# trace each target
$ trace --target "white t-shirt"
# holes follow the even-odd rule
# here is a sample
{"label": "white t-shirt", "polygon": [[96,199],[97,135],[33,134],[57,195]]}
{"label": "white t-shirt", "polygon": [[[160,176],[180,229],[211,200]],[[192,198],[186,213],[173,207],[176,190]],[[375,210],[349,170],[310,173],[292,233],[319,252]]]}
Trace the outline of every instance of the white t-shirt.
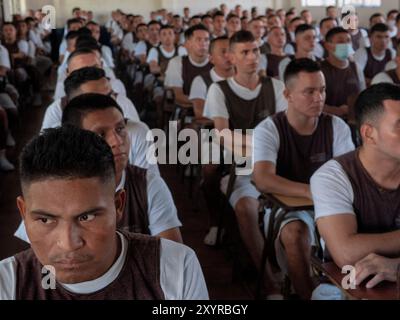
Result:
{"label": "white t-shirt", "polygon": [[374,78],[372,80],[371,85],[373,85],[381,83],[389,83],[393,84],[394,83],[390,76],[385,72],[381,72],[374,76]]}
{"label": "white t-shirt", "polygon": [[[159,63],[159,56],[157,48],[153,47],[154,48],[150,49],[149,54],[147,58],[147,63],[151,63],[153,61]],[[161,45],[160,49],[165,58],[171,58],[175,55],[176,49],[170,52],[164,50],[164,49]],[[186,50],[181,46],[179,46],[178,51],[178,56],[182,56],[186,55]]]}
{"label": "white t-shirt", "polygon": [[[178,56],[173,58],[169,61],[169,63],[166,71],[165,86],[166,87],[176,87],[181,88],[183,87],[182,68],[182,57]],[[206,66],[209,62],[208,58],[204,62],[199,64],[194,62],[189,56],[189,60],[194,66],[198,67],[202,67]]]}
{"label": "white t-shirt", "polygon": [[130,33],[126,33],[123,38],[122,45],[121,43],[122,48],[130,52],[133,51],[134,47],[133,36],[132,32],[128,32]]}
{"label": "white t-shirt", "polygon": [[[254,156],[254,162],[267,161],[276,165],[280,144],[280,139],[278,130],[274,122],[271,117],[269,117],[263,121],[255,128],[253,148]],[[339,156],[355,149],[352,140],[351,131],[347,124],[343,120],[336,116],[332,116],[333,138],[333,157]]]}
{"label": "white t-shirt", "polygon": [[[61,126],[62,114],[61,103],[61,99],[57,99],[49,105],[49,106],[46,110],[43,121],[41,131],[48,128],[55,128]],[[128,119],[135,122],[140,122],[139,116],[134,105],[129,99],[122,95],[117,95],[116,101],[120,106],[124,113],[124,116]]]}
{"label": "white t-shirt", "polygon": [[[361,70],[364,70],[367,64],[368,58],[368,54],[366,48],[364,48],[362,47],[357,50],[354,56],[354,59],[359,66]],[[381,61],[385,58],[386,54],[386,51],[383,55],[379,56],[372,54],[375,59],[379,61]],[[396,55],[396,52],[392,49],[388,49],[390,50],[392,59],[394,59]]]}
{"label": "white t-shirt", "polygon": [[[207,97],[207,86],[202,77],[201,76],[197,76],[193,81],[190,92],[189,99],[189,100],[200,99],[205,101]],[[225,80],[226,79],[220,76],[216,73],[215,68],[212,68],[210,72],[210,77],[213,82],[217,82]]]}
{"label": "white t-shirt", "polygon": [[19,40],[18,43],[18,47],[20,52],[24,53],[27,56],[29,56],[29,43],[25,40]]}
{"label": "white t-shirt", "polygon": [[112,52],[110,48],[111,47],[105,46],[107,45],[102,45],[101,48],[102,56],[103,60],[104,58],[105,66],[111,68],[115,68],[114,60],[113,57]]}
{"label": "white t-shirt", "polygon": [[[160,284],[166,300],[209,300],[208,292],[202,270],[196,255],[193,250],[184,245],[161,238],[160,249]],[[61,284],[65,289],[73,293],[82,294],[90,294],[102,290],[116,280],[118,276],[121,272],[125,263],[127,255],[128,241],[122,234],[118,233],[121,240],[121,252],[118,258],[111,268],[103,276],[91,281],[70,285]],[[15,300],[16,296],[16,284],[17,280],[16,269],[16,262],[14,256],[0,262],[0,300]]]}
{"label": "white t-shirt", "polygon": [[341,214],[350,214],[355,215],[353,206],[354,196],[353,189],[350,181],[342,166],[335,160],[331,160],[319,168],[314,174],[311,179],[311,192],[313,197],[315,209],[315,220],[316,220],[322,217]]}
{"label": "white t-shirt", "polygon": [[[226,105],[225,97],[223,92],[218,84],[215,83],[210,86],[207,96],[205,104],[204,113],[204,117],[212,119],[218,117],[226,119],[229,119],[229,114]],[[241,98],[245,100],[252,100],[258,97],[260,93],[262,84],[261,83],[257,86],[255,90],[251,90],[238,84],[232,77],[227,80],[228,84],[232,90],[234,92]],[[272,82],[274,90],[276,106],[276,112],[283,111],[287,109],[287,102],[283,94],[285,88],[283,82],[272,78]]]}
{"label": "white t-shirt", "polygon": [[5,68],[10,69],[11,67],[10,61],[9,54],[8,50],[2,45],[0,45],[0,66]]}
{"label": "white t-shirt", "polygon": [[64,38],[61,43],[59,49],[59,54],[60,56],[65,55],[65,53],[67,50],[67,40]]}
{"label": "white t-shirt", "polygon": [[390,61],[386,64],[385,69],[385,71],[388,71],[392,69],[396,69],[397,67],[397,65],[396,60],[391,60],[393,61]]}
{"label": "white t-shirt", "polygon": [[145,41],[139,41],[135,47],[135,49],[134,53],[136,57],[142,55],[146,55],[147,53],[147,45]]}

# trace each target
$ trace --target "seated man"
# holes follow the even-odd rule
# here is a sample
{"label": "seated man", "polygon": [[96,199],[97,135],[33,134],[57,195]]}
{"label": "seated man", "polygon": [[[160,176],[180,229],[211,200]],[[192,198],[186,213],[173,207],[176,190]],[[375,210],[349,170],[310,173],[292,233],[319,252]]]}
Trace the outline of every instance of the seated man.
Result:
{"label": "seated man", "polygon": [[[85,94],[77,97],[68,104],[63,113],[63,124],[69,124],[101,134],[109,144],[115,156],[116,170],[116,175],[118,186],[118,190],[124,187],[127,192],[127,200],[124,217],[120,222],[119,226],[133,232],[155,235],[182,243],[179,227],[181,226],[171,194],[158,172],[156,165],[149,165],[148,158],[149,148],[140,150],[131,150],[130,130],[126,124],[122,111],[114,99],[100,94]],[[128,164],[132,151],[136,157],[143,160],[143,168]],[[16,235],[24,240],[23,230],[19,229]],[[144,154],[136,155],[139,151]],[[150,166],[152,170],[147,170]]]}
{"label": "seated man", "polygon": [[[310,59],[302,58],[291,62],[286,69],[285,76],[286,89],[284,94],[288,102],[288,109],[266,119],[256,127],[254,145],[254,160],[255,164],[253,177],[258,189],[263,193],[284,195],[294,197],[303,197],[311,199],[309,181],[312,175],[320,166],[333,157],[341,155],[354,149],[351,137],[350,129],[344,121],[337,117],[321,113],[325,103],[325,95],[326,86],[324,76],[318,64]],[[310,268],[311,246],[315,244],[313,213],[306,211],[288,213],[279,227],[279,233],[275,243],[277,262],[282,271],[289,275],[297,294],[303,299],[310,299],[314,284],[310,276]],[[269,212],[265,216],[267,222],[268,227]],[[258,246],[262,248],[262,243]]]}
{"label": "seated man", "polygon": [[374,76],[381,72],[385,70],[386,64],[395,58],[396,53],[393,49],[389,48],[390,39],[389,34],[389,29],[387,25],[382,23],[378,23],[371,27],[369,35],[370,39],[371,46],[367,48],[360,47],[355,54],[354,59],[359,66],[361,70],[363,70],[366,81],[367,86],[369,86]]}
{"label": "seated man", "polygon": [[13,164],[9,162],[6,155],[7,139],[9,129],[8,128],[8,119],[6,111],[1,107],[0,108],[0,171],[13,171],[15,168]]}
{"label": "seated man", "polygon": [[122,108],[125,118],[135,122],[140,122],[139,116],[132,102],[125,96],[114,92],[111,86],[111,82],[106,77],[104,70],[97,67],[81,67],[71,73],[64,82],[66,96],[55,100],[47,109],[44,117],[41,130],[60,126],[61,124],[62,113],[68,101],[81,94],[86,93],[97,93],[112,96]]}
{"label": "seated man", "polygon": [[268,42],[270,46],[271,50],[267,55],[267,76],[277,78],[279,78],[279,65],[281,61],[287,57],[284,52],[284,48],[286,41],[286,34],[284,28],[277,26],[275,26],[270,29],[268,36]]}
{"label": "seated man", "polygon": [[[283,95],[284,86],[281,81],[271,78],[260,78],[257,72],[260,56],[260,51],[253,35],[248,31],[239,31],[230,38],[229,53],[230,59],[235,68],[235,76],[211,85],[208,92],[204,112],[204,116],[214,121],[214,125],[218,132],[218,137],[222,137],[224,141],[223,145],[227,154],[236,152],[232,146],[239,146],[239,151],[251,149],[252,139],[252,130],[263,120],[270,115],[286,109],[287,103]],[[229,201],[234,209],[237,218],[241,236],[251,256],[254,263],[258,268],[261,264],[262,238],[257,226],[259,205],[258,198],[260,194],[251,183],[251,174],[237,176]],[[222,190],[226,194],[229,178],[229,176],[222,179]],[[245,156],[247,159],[251,152],[246,152]],[[235,160],[239,157],[235,153]]]}
{"label": "seated man", "polygon": [[355,105],[357,123],[363,143],[359,149],[330,161],[320,168],[311,179],[311,189],[315,207],[315,219],[321,236],[325,242],[327,250],[326,257],[330,256],[340,268],[346,265],[353,265],[371,253],[389,257],[398,256],[400,251],[400,172],[399,135],[398,128],[400,120],[400,92],[398,86],[386,83],[382,83],[373,86],[361,93]]}
{"label": "seated man", "polygon": [[110,68],[114,69],[115,67],[114,61],[112,53],[111,48],[105,45],[103,45],[99,42],[100,40],[100,25],[93,21],[91,21],[87,23],[86,28],[87,28],[91,31],[92,35],[92,37],[96,40],[99,45],[101,49],[102,56],[106,63]]}
{"label": "seated man", "polygon": [[[121,231],[117,231],[117,223],[122,219],[126,196],[124,190],[114,192],[117,186],[113,152],[101,137],[91,132],[69,126],[57,129],[50,129],[44,134],[33,139],[24,149],[20,159],[21,181],[23,196],[17,198],[18,207],[25,223],[32,248],[0,262],[0,300],[91,300],[208,299],[208,293],[200,265],[194,252],[186,246],[168,240]],[[43,286],[42,266],[47,266],[49,282],[47,286]]]}
{"label": "seated man", "polygon": [[336,27],[327,32],[325,39],[325,47],[328,53],[327,59],[321,62],[321,68],[326,80],[326,104],[324,111],[331,114],[345,118],[352,114],[353,102],[358,95],[366,86],[363,72],[356,63],[350,60],[353,53],[351,38],[349,32],[341,27]]}
{"label": "seated man", "polygon": [[373,78],[371,83],[372,85],[380,83],[390,83],[400,85],[400,42],[396,49],[396,51],[395,66],[393,69],[383,71],[383,72],[379,73]]}

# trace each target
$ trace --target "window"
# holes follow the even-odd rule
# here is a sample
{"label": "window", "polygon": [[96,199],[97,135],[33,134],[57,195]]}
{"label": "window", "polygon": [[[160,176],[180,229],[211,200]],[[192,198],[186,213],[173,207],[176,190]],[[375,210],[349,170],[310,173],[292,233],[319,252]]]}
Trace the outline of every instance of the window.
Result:
{"label": "window", "polygon": [[336,4],[336,0],[302,0],[302,6],[322,6],[324,7],[332,5],[335,6]]}
{"label": "window", "polygon": [[353,5],[356,7],[380,7],[382,1],[380,0],[302,0],[302,6],[319,6],[324,7],[332,5],[335,6],[341,7],[344,5]]}

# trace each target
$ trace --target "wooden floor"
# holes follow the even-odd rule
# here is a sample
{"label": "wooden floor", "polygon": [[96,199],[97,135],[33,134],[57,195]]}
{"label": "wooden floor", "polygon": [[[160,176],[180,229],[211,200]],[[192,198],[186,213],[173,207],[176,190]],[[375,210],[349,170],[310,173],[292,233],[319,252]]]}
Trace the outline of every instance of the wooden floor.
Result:
{"label": "wooden floor", "polygon": [[[247,282],[239,280],[232,282],[232,263],[224,250],[206,246],[202,243],[207,230],[207,211],[201,192],[196,192],[199,210],[193,210],[193,200],[189,197],[187,185],[182,183],[177,174],[176,167],[171,165],[160,166],[160,170],[173,195],[183,227],[182,232],[185,244],[194,249],[198,256],[205,276],[211,300],[223,300],[252,299],[253,291]],[[19,179],[17,171],[10,173],[0,173],[0,260],[1,260],[27,248],[26,244],[13,236],[19,224],[20,219],[15,200],[20,193]],[[38,133],[46,107],[51,101],[51,92],[43,93],[44,105],[40,108],[29,108],[21,112],[20,119],[20,129],[16,138],[18,142],[17,147],[8,151],[9,159],[16,165],[19,152],[29,139]]]}

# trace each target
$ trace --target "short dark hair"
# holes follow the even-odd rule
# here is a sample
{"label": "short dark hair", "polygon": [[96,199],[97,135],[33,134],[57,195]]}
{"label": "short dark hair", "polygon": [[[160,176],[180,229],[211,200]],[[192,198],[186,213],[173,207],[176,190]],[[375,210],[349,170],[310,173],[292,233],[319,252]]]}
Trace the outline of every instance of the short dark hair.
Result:
{"label": "short dark hair", "polygon": [[222,36],[215,38],[211,40],[209,50],[210,53],[212,53],[214,49],[216,43],[220,41],[229,41],[229,38],[226,36]]}
{"label": "short dark hair", "polygon": [[92,25],[101,27],[100,26],[97,22],[96,22],[92,20],[93,21],[89,21],[86,25],[87,26]]}
{"label": "short dark hair", "polygon": [[66,39],[67,41],[73,39],[78,38],[80,35],[81,34],[77,31],[69,31],[66,37]]}
{"label": "short dark hair", "polygon": [[256,41],[255,38],[251,32],[246,30],[240,30],[231,36],[229,44],[231,50],[235,44],[239,43],[243,43],[252,42]]}
{"label": "short dark hair", "polygon": [[156,20],[152,20],[146,25],[149,27],[152,25],[159,25],[161,28],[162,24],[158,21]]}
{"label": "short dark hair", "polygon": [[239,20],[239,18],[236,14],[232,13],[231,13],[227,15],[226,20],[227,22],[232,19],[234,18],[238,18]]}
{"label": "short dark hair", "polygon": [[185,31],[184,36],[186,40],[190,39],[194,34],[195,31],[207,31],[205,32],[209,33],[209,30],[202,24],[197,24],[199,25],[195,25],[189,28]]}
{"label": "short dark hair", "polygon": [[72,13],[76,13],[74,12],[79,11],[82,9],[79,7],[75,7],[72,9]]}
{"label": "short dark hair", "polygon": [[84,117],[89,113],[98,110],[104,110],[110,108],[115,108],[124,116],[123,111],[117,102],[112,98],[108,96],[100,94],[94,93],[86,93],[78,96],[71,100],[67,105],[64,110],[62,118],[62,125],[71,125],[76,126],[81,128]]}
{"label": "short dark hair", "polygon": [[305,32],[309,30],[314,30],[315,32],[315,28],[312,26],[308,24],[300,24],[300,25],[296,27],[295,32],[295,36],[297,36],[297,35]]}
{"label": "short dark hair", "polygon": [[395,13],[398,14],[399,12],[399,10],[395,9],[391,9],[387,14],[387,19],[391,14]]}
{"label": "short dark hair", "polygon": [[370,30],[369,35],[371,36],[373,33],[378,32],[387,32],[389,31],[389,27],[386,24],[382,23],[378,23],[374,25]]}
{"label": "short dark hair", "polygon": [[208,18],[212,18],[211,15],[207,14],[206,14],[202,16],[201,15],[201,20]]}
{"label": "short dark hair", "polygon": [[67,26],[69,30],[71,26],[71,25],[75,23],[79,23],[82,24],[82,21],[80,19],[76,18],[72,18],[72,19],[67,20]]}
{"label": "short dark hair", "polygon": [[65,79],[64,83],[64,87],[67,98],[69,98],[79,89],[81,85],[89,81],[94,81],[99,80],[106,77],[104,70],[99,68],[93,67],[85,67],[74,71]]}
{"label": "short dark hair", "polygon": [[322,19],[319,24],[319,27],[322,28],[323,24],[328,21],[336,21],[334,18],[330,17],[326,17]]}
{"label": "short dark hair", "polygon": [[136,32],[137,32],[139,28],[144,27],[148,27],[148,25],[144,23],[141,23],[137,25],[136,28]]}
{"label": "short dark hair", "polygon": [[289,81],[295,77],[301,72],[312,73],[318,72],[322,71],[320,65],[316,62],[308,58],[302,58],[298,59],[295,59],[290,62],[287,67],[284,74],[284,81],[286,85],[287,85]]}
{"label": "short dark hair", "polygon": [[293,24],[291,23],[295,22],[299,20],[303,20],[301,17],[297,16],[293,18],[289,21],[289,24]]}
{"label": "short dark hair", "polygon": [[162,30],[170,29],[174,30],[174,27],[172,25],[166,24],[168,25],[162,25],[160,29],[160,33]]}
{"label": "short dark hair", "polygon": [[113,154],[111,149],[107,143],[99,136],[95,133],[70,126],[58,128],[45,130],[43,134],[35,137],[24,147],[20,156],[20,178],[22,189],[26,186],[34,182],[50,179],[81,179],[98,177],[102,182],[115,181],[115,167]]}
{"label": "short dark hair", "polygon": [[350,33],[347,30],[342,27],[335,27],[328,31],[328,32],[325,37],[325,41],[327,42],[331,42],[332,38],[337,34],[344,33]]}
{"label": "short dark hair", "polygon": [[213,16],[213,19],[217,18],[215,17],[221,16],[225,18],[225,16],[223,12],[221,11],[216,11]]}
{"label": "short dark hair", "polygon": [[356,101],[354,109],[355,109],[355,116],[358,128],[368,121],[374,121],[376,117],[383,113],[384,109],[384,105],[383,104],[385,100],[393,100],[400,101],[400,91],[399,86],[393,84],[387,83],[380,83],[372,86],[360,93]]}
{"label": "short dark hair", "polygon": [[375,13],[371,15],[369,19],[370,24],[374,18],[382,16],[383,17],[385,16],[381,13]]}
{"label": "short dark hair", "polygon": [[67,62],[68,65],[70,61],[77,56],[81,55],[90,54],[94,54],[94,50],[90,48],[84,47],[86,48],[81,48],[77,49],[71,53],[68,57]]}

